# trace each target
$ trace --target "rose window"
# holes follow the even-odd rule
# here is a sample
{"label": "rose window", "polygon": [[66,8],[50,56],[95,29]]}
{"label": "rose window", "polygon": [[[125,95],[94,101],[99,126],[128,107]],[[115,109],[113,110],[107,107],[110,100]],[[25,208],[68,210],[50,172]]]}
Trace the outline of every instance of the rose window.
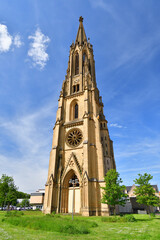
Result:
{"label": "rose window", "polygon": [[67,142],[70,146],[74,146],[74,147],[78,146],[81,142],[83,137],[82,132],[78,129],[74,129],[70,131],[69,132],[67,135]]}

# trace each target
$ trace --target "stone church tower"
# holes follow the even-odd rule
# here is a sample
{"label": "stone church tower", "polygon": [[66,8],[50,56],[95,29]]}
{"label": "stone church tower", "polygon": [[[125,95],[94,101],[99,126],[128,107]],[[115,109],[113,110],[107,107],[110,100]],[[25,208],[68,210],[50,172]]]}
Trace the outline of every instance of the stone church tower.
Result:
{"label": "stone church tower", "polygon": [[44,213],[50,213],[54,211],[62,213],[68,213],[72,212],[72,203],[74,208],[74,212],[87,216],[94,215],[108,215],[109,209],[107,205],[101,203],[102,191],[101,186],[104,186],[104,177],[108,170],[116,168],[113,150],[113,143],[110,138],[107,125],[107,121],[103,113],[103,105],[96,82],[95,69],[95,64],[93,52],[93,48],[86,36],[83,25],[83,17],[79,18],[79,27],[75,43],[71,44],[67,72],[60,94],[55,126],[54,130],[52,146],[50,157],[47,184],[46,182],[45,189]]}

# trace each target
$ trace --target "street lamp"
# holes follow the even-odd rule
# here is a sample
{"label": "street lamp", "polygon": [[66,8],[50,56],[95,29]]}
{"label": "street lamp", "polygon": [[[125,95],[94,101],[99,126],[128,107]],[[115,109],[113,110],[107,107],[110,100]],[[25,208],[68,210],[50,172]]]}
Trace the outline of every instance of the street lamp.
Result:
{"label": "street lamp", "polygon": [[74,207],[74,187],[77,186],[75,185],[79,183],[78,179],[71,179],[70,178],[69,183],[73,185],[73,193],[72,206],[72,219],[73,221]]}

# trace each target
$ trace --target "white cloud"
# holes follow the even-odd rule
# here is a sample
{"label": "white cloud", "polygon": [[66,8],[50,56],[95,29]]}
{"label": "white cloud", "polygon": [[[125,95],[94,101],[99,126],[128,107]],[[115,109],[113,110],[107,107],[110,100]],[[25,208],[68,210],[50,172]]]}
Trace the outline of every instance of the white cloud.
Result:
{"label": "white cloud", "polygon": [[38,28],[35,33],[35,34],[28,37],[28,39],[34,40],[32,41],[34,42],[30,43],[30,48],[28,52],[28,56],[32,58],[33,62],[33,66],[39,66],[41,70],[42,69],[45,67],[47,60],[48,62],[49,57],[46,51],[48,44],[50,41],[49,37],[44,35],[39,28]]}
{"label": "white cloud", "polygon": [[6,25],[0,24],[0,52],[6,52],[10,50],[12,43],[12,37],[9,33]]}
{"label": "white cloud", "polygon": [[22,113],[15,117],[10,120],[5,119],[1,117],[0,120],[0,131],[6,139],[9,137],[9,141],[7,140],[7,144],[11,146],[13,144],[15,149],[11,155],[7,148],[5,152],[3,145],[3,150],[0,154],[0,177],[3,173],[13,177],[17,186],[19,187],[19,190],[29,193],[38,189],[39,188],[43,188],[47,179],[48,166],[49,160],[49,153],[51,148],[52,140],[52,130],[53,126],[52,123],[52,119],[55,119],[55,114],[57,107],[57,101],[53,100],[48,103],[40,109],[31,113],[23,115]]}
{"label": "white cloud", "polygon": [[7,52],[12,48],[10,47],[14,46],[18,48],[20,48],[23,44],[23,42],[21,40],[21,36],[18,34],[16,34],[14,38],[8,31],[8,29],[6,25],[0,24],[0,50],[1,54],[3,52]]}
{"label": "white cloud", "polygon": [[111,122],[110,127],[123,128],[125,128],[123,126],[118,124],[119,123],[112,123]]}
{"label": "white cloud", "polygon": [[22,46],[23,44],[22,39],[21,41],[21,36],[18,34],[16,34],[14,38],[14,40],[13,44],[18,48]]}

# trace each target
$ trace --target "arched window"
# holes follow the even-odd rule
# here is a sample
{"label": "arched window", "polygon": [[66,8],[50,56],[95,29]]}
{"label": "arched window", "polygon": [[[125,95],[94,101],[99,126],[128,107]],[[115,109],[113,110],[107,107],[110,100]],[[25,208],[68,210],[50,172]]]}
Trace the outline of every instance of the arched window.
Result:
{"label": "arched window", "polygon": [[75,107],[75,119],[79,118],[78,117],[78,104],[76,102]]}
{"label": "arched window", "polygon": [[79,57],[78,53],[76,53],[75,58],[75,75],[79,74]]}
{"label": "arched window", "polygon": [[83,55],[83,66],[85,61],[86,56],[85,52]]}
{"label": "arched window", "polygon": [[79,107],[79,103],[77,99],[75,99],[70,103],[70,107],[69,120],[72,121],[75,119],[78,119],[80,116]]}

